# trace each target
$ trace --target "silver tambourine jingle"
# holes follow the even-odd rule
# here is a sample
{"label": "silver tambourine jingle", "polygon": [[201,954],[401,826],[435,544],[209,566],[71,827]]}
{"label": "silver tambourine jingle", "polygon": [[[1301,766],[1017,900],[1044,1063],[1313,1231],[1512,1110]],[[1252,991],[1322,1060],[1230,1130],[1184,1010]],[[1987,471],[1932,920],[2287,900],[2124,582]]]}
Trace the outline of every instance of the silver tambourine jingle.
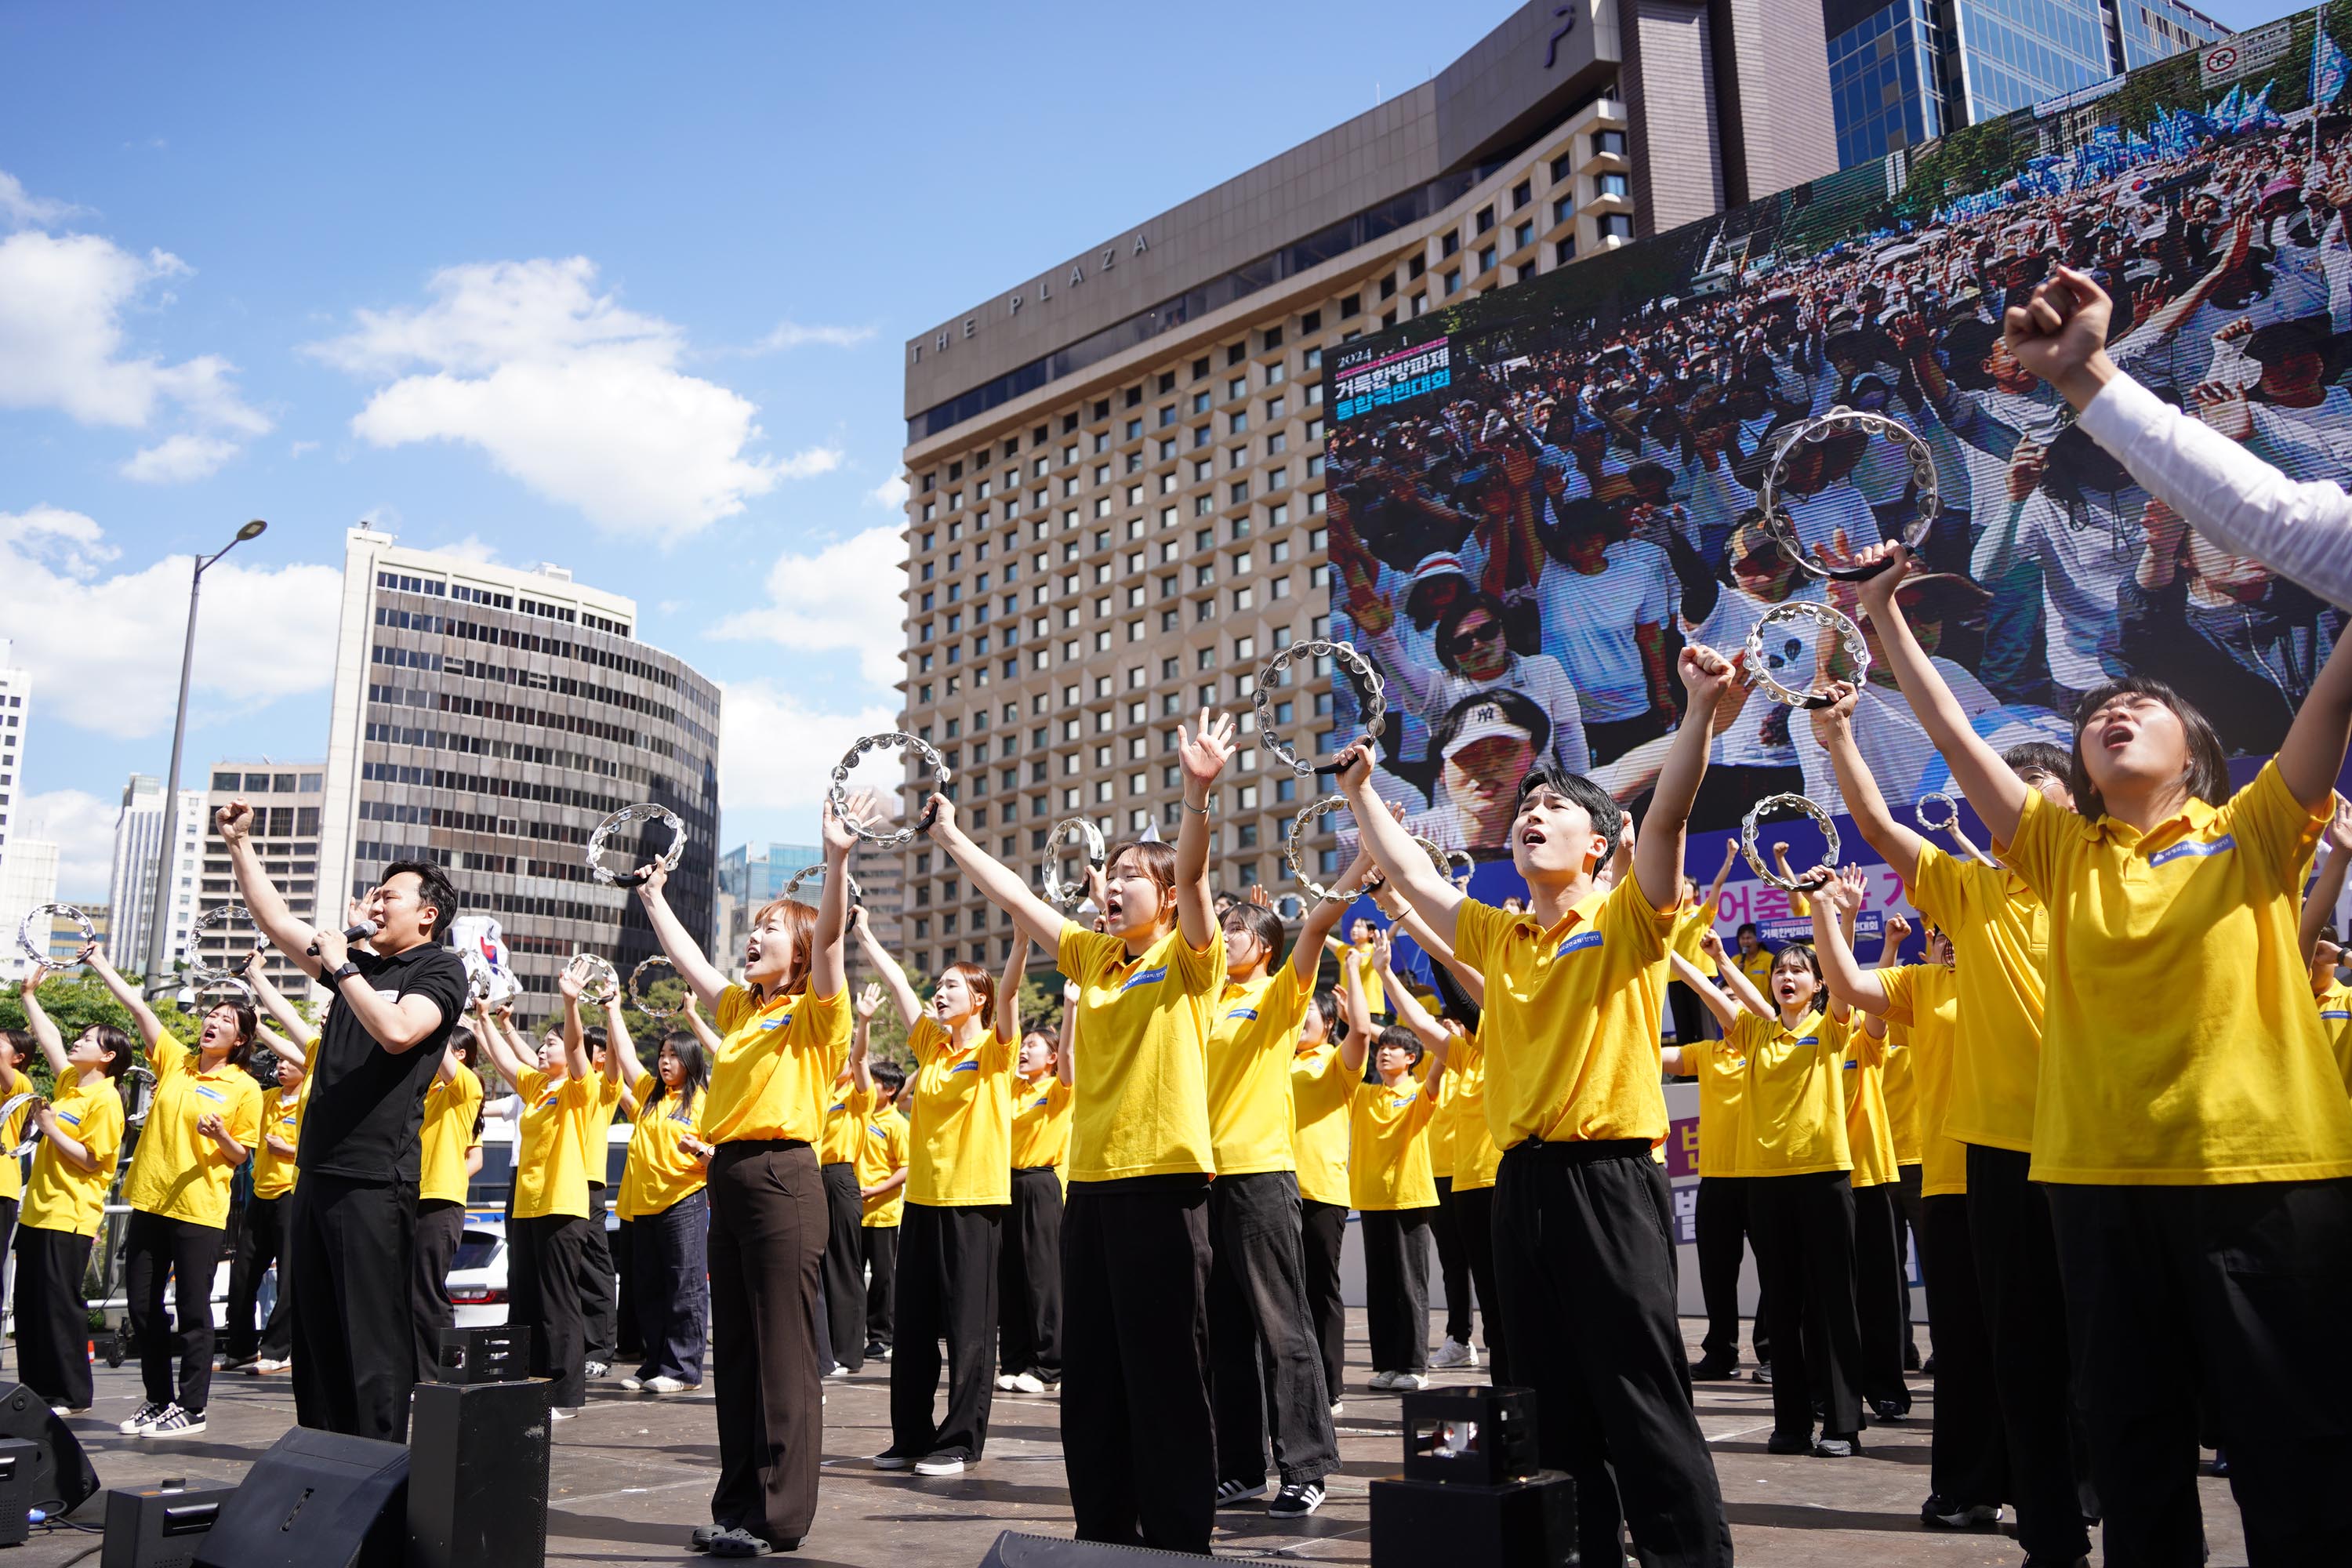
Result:
{"label": "silver tambourine jingle", "polygon": [[37,929],[45,940],[55,919],[63,918],[77,927],[81,940],[77,945],[77,952],[94,946],[97,941],[96,928],[91,918],[78,907],[54,902],[38,905],[28,911],[20,922],[17,937],[18,947],[36,965],[49,966],[51,962],[47,940],[36,942],[35,933]]}
{"label": "silver tambourine jingle", "polygon": [[878,747],[896,747],[920,755],[932,772],[934,786],[941,789],[953,782],[953,772],[935,748],[919,737],[901,731],[891,731],[859,738],[833,770],[828,797],[837,816],[857,837],[885,847],[901,847],[934,824],[937,813],[928,806],[913,823],[887,833],[860,825],[850,825],[847,800],[849,773],[864,754]]}
{"label": "silver tambourine jingle", "polygon": [[1286,836],[1284,858],[1294,877],[1310,894],[1324,901],[1347,901],[1360,895],[1364,889],[1339,889],[1326,888],[1304,870],[1304,837],[1308,822],[1317,817],[1348,806],[1344,795],[1334,793],[1323,796],[1308,804],[1295,815]]}
{"label": "silver tambourine jingle", "polygon": [[257,930],[246,905],[235,901],[208,908],[200,912],[191,926],[187,963],[189,974],[200,982],[239,979],[246,955],[235,951],[236,942],[230,941],[232,951],[226,963],[216,965],[205,962],[201,954],[205,939],[217,933],[233,938],[240,926],[249,933]]}
{"label": "silver tambourine jingle", "polygon": [[593,878],[600,883],[625,887],[640,885],[647,879],[645,866],[624,872],[614,872],[602,859],[614,837],[624,828],[637,823],[660,822],[667,826],[672,836],[667,848],[651,862],[666,872],[675,869],[683,856],[687,837],[685,826],[676,813],[662,805],[648,803],[626,806],[606,817],[592,834],[586,851],[586,863]]}
{"label": "silver tambourine jingle", "polygon": [[[0,1102],[0,1129],[5,1129],[11,1119],[41,1098],[37,1091],[26,1090],[10,1097],[4,1102]],[[5,1157],[19,1158],[33,1152],[41,1141],[41,1137],[28,1112],[23,1124],[24,1137],[14,1145],[5,1150]]]}
{"label": "silver tambourine jingle", "polygon": [[154,1104],[155,1074],[148,1066],[134,1063],[125,1070],[118,1086],[125,1105],[136,1107],[127,1112],[124,1119],[126,1128],[142,1128]]}
{"label": "silver tambourine jingle", "polygon": [[583,1000],[602,1005],[621,995],[622,981],[614,965],[601,954],[583,950],[575,952],[567,962],[566,969],[583,971]]}
{"label": "silver tambourine jingle", "polygon": [[[1915,805],[1915,820],[1923,830],[1934,832],[1952,830],[1958,826],[1959,818],[1959,806],[1954,796],[1943,791],[1930,791],[1921,796]],[[1937,803],[1941,804],[1943,815],[1940,820],[1931,820],[1928,808]]]}
{"label": "silver tambourine jingle", "polygon": [[[1788,600],[1769,608],[1750,630],[1746,646],[1745,669],[1748,679],[1763,694],[1791,707],[1818,708],[1829,706],[1831,700],[1823,691],[1792,686],[1782,680],[1776,671],[1784,667],[1780,655],[1769,647],[1773,628],[1788,623],[1811,622],[1822,633],[1838,637],[1852,670],[1843,677],[1859,688],[1865,681],[1871,660],[1867,641],[1857,624],[1833,607],[1816,601]],[[1796,662],[1822,663],[1811,650],[1800,643]]]}
{"label": "silver tambourine jingle", "polygon": [[648,1017],[666,1018],[680,1013],[686,1005],[683,994],[678,1002],[666,1007],[655,1005],[647,1000],[646,994],[648,984],[648,972],[657,965],[668,968],[673,975],[677,972],[666,955],[656,953],[645,958],[633,967],[627,982],[628,995],[637,1012]]}
{"label": "silver tambourine jingle", "polygon": [[1088,897],[1087,880],[1083,875],[1073,883],[1066,885],[1061,877],[1062,855],[1065,840],[1075,838],[1091,868],[1099,868],[1104,863],[1107,846],[1097,824],[1085,816],[1072,816],[1057,822],[1048,833],[1042,884],[1045,900],[1066,911],[1076,911]]}
{"label": "silver tambourine jingle", "polygon": [[1903,447],[1911,470],[1916,513],[1900,539],[1915,554],[1924,543],[1940,514],[1940,496],[1933,454],[1923,437],[1903,422],[1885,415],[1838,405],[1816,416],[1802,421],[1781,435],[1765,468],[1756,494],[1764,530],[1801,571],[1813,577],[1853,581],[1872,577],[1886,568],[1884,561],[1862,566],[1829,566],[1809,553],[1797,535],[1794,521],[1780,500],[1788,464],[1800,445],[1818,445],[1843,432],[1889,440]]}
{"label": "silver tambourine jingle", "polygon": [[1302,760],[1276,731],[1273,693],[1279,674],[1302,656],[1311,658],[1328,656],[1356,680],[1361,695],[1361,738],[1379,739],[1385,726],[1384,680],[1376,663],[1348,642],[1312,638],[1281,649],[1258,670],[1255,698],[1260,744],[1300,777],[1309,777],[1317,771],[1312,763]]}
{"label": "silver tambourine jingle", "polygon": [[1759,879],[1786,892],[1799,889],[1803,877],[1784,878],[1767,863],[1759,848],[1758,835],[1760,823],[1769,814],[1784,808],[1808,816],[1819,827],[1826,843],[1820,868],[1833,869],[1840,851],[1840,839],[1833,820],[1826,810],[1802,795],[1784,793],[1765,797],[1752,805],[1741,823],[1740,842],[1745,859]]}
{"label": "silver tambourine jingle", "polygon": [[[780,896],[786,899],[793,899],[803,882],[813,878],[821,879],[827,870],[824,864],[820,863],[801,868],[791,877],[784,885]],[[862,893],[858,882],[844,865],[843,874],[851,904],[856,905],[861,900]]]}

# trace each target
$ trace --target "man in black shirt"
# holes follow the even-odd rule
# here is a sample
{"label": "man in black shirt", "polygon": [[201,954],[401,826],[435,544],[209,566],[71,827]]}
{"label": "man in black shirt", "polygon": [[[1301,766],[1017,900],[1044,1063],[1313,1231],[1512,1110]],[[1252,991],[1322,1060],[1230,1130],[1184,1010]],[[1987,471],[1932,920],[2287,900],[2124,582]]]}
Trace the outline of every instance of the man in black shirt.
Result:
{"label": "man in black shirt", "polygon": [[391,1442],[405,1438],[415,1355],[408,1301],[418,1188],[423,1101],[467,1000],[468,980],[460,958],[440,942],[458,909],[455,891],[440,869],[425,862],[394,862],[361,902],[362,914],[376,927],[372,952],[352,952],[341,931],[314,928],[294,916],[266,874],[249,841],[254,810],[240,799],[216,814],[246,905],[259,930],[285,954],[317,975],[334,994],[313,1057],[287,1244],[293,1376],[299,1424]]}

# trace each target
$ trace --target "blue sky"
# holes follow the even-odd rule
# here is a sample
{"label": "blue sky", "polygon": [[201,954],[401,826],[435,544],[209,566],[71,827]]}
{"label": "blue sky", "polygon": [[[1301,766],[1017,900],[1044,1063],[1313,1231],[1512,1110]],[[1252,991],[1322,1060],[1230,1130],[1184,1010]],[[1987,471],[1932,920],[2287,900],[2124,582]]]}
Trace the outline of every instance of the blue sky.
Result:
{"label": "blue sky", "polygon": [[1265,5],[820,7],[808,5],[175,7],[19,2],[0,11],[0,631],[39,679],[16,821],[61,841],[67,897],[100,895],[114,805],[128,773],[164,769],[191,550],[215,548],[250,516],[272,526],[208,577],[185,779],[221,757],[313,757],[320,752],[343,530],[366,516],[423,548],[461,547],[511,564],[552,561],[641,603],[640,632],[728,685],[725,840],[807,839],[824,765],[895,710],[897,514],[885,501],[902,442],[900,344],[962,307],[1423,79],[1508,12],[1370,1],[1347,8]]}

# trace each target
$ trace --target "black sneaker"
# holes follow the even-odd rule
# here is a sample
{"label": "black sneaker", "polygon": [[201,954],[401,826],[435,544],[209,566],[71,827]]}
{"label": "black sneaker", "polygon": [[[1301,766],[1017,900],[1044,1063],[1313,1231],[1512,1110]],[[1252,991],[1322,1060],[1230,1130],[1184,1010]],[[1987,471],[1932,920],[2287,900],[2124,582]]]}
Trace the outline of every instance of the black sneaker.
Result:
{"label": "black sneaker", "polygon": [[1922,1505],[1921,1523],[1928,1528],[1949,1530],[1988,1530],[1997,1527],[2000,1520],[2000,1510],[1997,1505],[1979,1504],[1960,1504],[1932,1494]]}
{"label": "black sneaker", "polygon": [[1937,1366],[1937,1357],[1931,1352],[1926,1359],[1919,1369],[1923,1374],[1932,1377],[1936,1373]]}
{"label": "black sneaker", "polygon": [[1907,1373],[1916,1373],[1922,1370],[1921,1359],[1915,1344],[1906,1344],[1903,1353],[1903,1368]]}
{"label": "black sneaker", "polygon": [[1889,1398],[1873,1402],[1872,1410],[1874,1416],[1881,1421],[1892,1423],[1904,1421],[1907,1415],[1907,1410],[1901,1401]]}
{"label": "black sneaker", "polygon": [[1751,1383],[1763,1385],[1770,1385],[1772,1382],[1772,1373],[1770,1363],[1759,1363],[1750,1374]]}
{"label": "black sneaker", "polygon": [[1811,1447],[1813,1457],[1837,1458],[1852,1458],[1861,1450],[1858,1432],[1836,1436],[1824,1432]]}
{"label": "black sneaker", "polygon": [[190,1412],[175,1403],[166,1407],[163,1415],[139,1435],[149,1438],[161,1439],[193,1436],[203,1434],[206,1427],[205,1416],[203,1411]]}
{"label": "black sneaker", "polygon": [[1255,1483],[1234,1479],[1220,1481],[1213,1495],[1213,1507],[1222,1509],[1262,1498],[1267,1489],[1266,1481],[1262,1478]]}
{"label": "black sneaker", "polygon": [[877,1341],[869,1341],[863,1352],[863,1358],[866,1360],[886,1360],[888,1355],[888,1347]]}
{"label": "black sneaker", "polygon": [[1778,1455],[1803,1455],[1812,1452],[1813,1443],[1811,1432],[1785,1433],[1775,1430],[1768,1438],[1768,1453]]}
{"label": "black sneaker", "polygon": [[1316,1512],[1326,1500],[1326,1488],[1319,1479],[1284,1486],[1266,1510],[1270,1517],[1303,1517]]}
{"label": "black sneaker", "polygon": [[1738,1363],[1737,1357],[1723,1359],[1707,1356],[1689,1364],[1689,1375],[1695,1381],[1715,1381],[1736,1378]]}

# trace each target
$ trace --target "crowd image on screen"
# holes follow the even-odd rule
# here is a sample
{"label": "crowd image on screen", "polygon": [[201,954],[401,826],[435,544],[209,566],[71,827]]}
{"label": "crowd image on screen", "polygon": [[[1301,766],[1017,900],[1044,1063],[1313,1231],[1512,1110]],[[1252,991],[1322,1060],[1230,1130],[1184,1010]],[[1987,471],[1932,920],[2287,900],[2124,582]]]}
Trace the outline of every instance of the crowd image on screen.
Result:
{"label": "crowd image on screen", "polygon": [[[2233,755],[2273,752],[2342,627],[2344,614],[2256,563],[2206,544],[2073,425],[2072,410],[2004,348],[2000,315],[2063,262],[2093,273],[2117,301],[2109,353],[2138,380],[2299,479],[2352,480],[2352,123],[2267,117],[2256,127],[2155,150],[2140,140],[2102,176],[2057,192],[2016,183],[1906,225],[1893,220],[1809,255],[1769,254],[1769,231],[1749,235],[1740,258],[1676,280],[1664,266],[1622,268],[1609,299],[1493,313],[1452,336],[1444,389],[1381,407],[1339,409],[1331,441],[1333,622],[1382,667],[1390,709],[1382,793],[1417,813],[1415,828],[1448,847],[1499,855],[1520,780],[1538,761],[1591,774],[1629,804],[1647,784],[1678,716],[1675,656],[1685,640],[1738,650],[1772,606],[1792,599],[1825,601],[1860,619],[1852,587],[1801,572],[1762,525],[1758,494],[1768,463],[1799,423],[1842,405],[1899,421],[1933,454],[1939,505],[1920,548],[1927,570],[1903,589],[1909,620],[1978,730],[1997,745],[2068,737],[2075,700],[2114,676],[2160,676],[2212,716]],[[1789,446],[1779,496],[1801,547],[1824,563],[1907,531],[1921,515],[1919,486],[1903,443],[1851,430]],[[1731,826],[1752,801],[1785,789],[1843,810],[1826,757],[1789,707],[1752,695],[1718,731],[1695,826]],[[1870,672],[1853,731],[1889,795],[1907,801],[1948,781],[1891,680],[1865,621]],[[1762,656],[1794,688],[1853,670],[1852,655],[1809,623],[1774,622]]]}

